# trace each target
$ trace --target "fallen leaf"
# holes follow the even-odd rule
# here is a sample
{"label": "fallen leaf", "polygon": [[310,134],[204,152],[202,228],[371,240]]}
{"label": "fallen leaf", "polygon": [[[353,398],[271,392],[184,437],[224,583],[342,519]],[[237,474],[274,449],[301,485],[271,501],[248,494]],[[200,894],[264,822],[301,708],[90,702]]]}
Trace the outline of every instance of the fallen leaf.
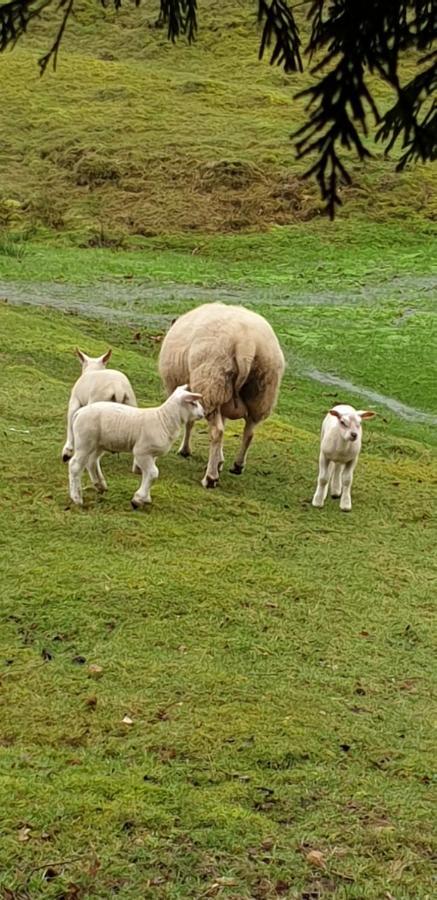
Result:
{"label": "fallen leaf", "polygon": [[227,887],[233,886],[237,883],[235,878],[223,876],[221,877],[217,877],[215,882],[221,886],[229,886]]}
{"label": "fallen leaf", "polygon": [[99,859],[95,854],[90,864],[88,870],[88,875],[92,877],[95,877],[101,866],[101,863]]}
{"label": "fallen leaf", "polygon": [[23,826],[18,832],[17,839],[18,841],[23,842],[27,842],[30,838],[31,827]]}
{"label": "fallen leaf", "polygon": [[274,841],[273,838],[266,838],[261,844],[262,848],[267,851],[272,849],[274,845]]}
{"label": "fallen leaf", "polygon": [[97,706],[97,697],[95,696],[91,696],[85,699],[85,705],[91,709],[95,709]]}
{"label": "fallen leaf", "polygon": [[318,867],[324,869],[326,868],[326,864],[325,859],[323,855],[320,851],[316,850],[310,850],[306,855],[306,860],[310,865]]}
{"label": "fallen leaf", "polygon": [[391,876],[394,878],[400,878],[404,870],[408,867],[408,863],[401,859],[397,859],[392,861],[389,868]]}
{"label": "fallen leaf", "polygon": [[54,868],[50,866],[43,872],[43,877],[46,881],[50,881],[59,876],[59,872]]}
{"label": "fallen leaf", "polygon": [[103,668],[100,666],[96,664],[93,664],[89,665],[88,670],[90,676],[96,678],[100,678],[103,672]]}
{"label": "fallen leaf", "polygon": [[122,723],[127,725],[131,725],[133,724],[133,720],[127,715],[125,715],[122,721]]}

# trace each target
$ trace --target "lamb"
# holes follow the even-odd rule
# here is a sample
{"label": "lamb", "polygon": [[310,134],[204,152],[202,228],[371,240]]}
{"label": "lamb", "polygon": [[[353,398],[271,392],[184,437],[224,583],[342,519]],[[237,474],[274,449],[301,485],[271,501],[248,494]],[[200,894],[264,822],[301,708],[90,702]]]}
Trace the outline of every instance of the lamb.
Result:
{"label": "lamb", "polygon": [[363,419],[369,419],[375,416],[375,412],[362,410],[356,411],[351,405],[341,404],[329,410],[322,423],[318,483],[312,502],[313,507],[323,507],[330,486],[332,498],[340,498],[340,509],[345,512],[352,510],[351,491],[354,470],[356,466],[360,452],[362,435],[361,430],[361,423]]}
{"label": "lamb", "polygon": [[105,451],[133,451],[133,472],[142,475],[141,485],[132,498],[132,507],[136,509],[151,502],[150,487],[159,474],[155,461],[156,457],[167,453],[182,424],[190,423],[204,417],[200,394],[192,392],[185,385],[177,387],[170,397],[159,407],[143,409],[112,402],[98,402],[86,405],[77,411],[73,418],[74,453],[69,463],[70,497],[75,504],[82,505],[82,492],[81,485],[82,471],[86,468],[97,491],[103,492],[108,488],[100,466],[100,458]]}
{"label": "lamb", "polygon": [[72,422],[75,412],[85,405],[98,401],[110,401],[123,403],[136,407],[137,403],[133,389],[127,377],[117,370],[104,368],[112,353],[111,349],[101,356],[96,358],[89,357],[76,347],[76,353],[82,364],[82,374],[72,388],[68,407],[67,422],[67,439],[62,451],[62,459],[65,463],[72,457],[74,450],[73,439]]}
{"label": "lamb", "polygon": [[[219,480],[219,474],[224,462],[223,447],[225,419],[245,419],[245,425],[241,445],[230,472],[239,476],[244,470],[248,450],[256,425],[270,415],[275,405],[285,366],[284,358],[278,341],[271,327],[263,317],[242,307],[211,303],[196,308],[177,318],[171,326],[162,344],[159,361],[159,371],[168,395],[178,383],[187,381],[192,391],[201,393],[209,426],[210,446],[208,465],[201,484],[206,488],[215,488]],[[178,452],[184,457],[191,456],[190,437],[194,422],[185,425],[185,435]]]}

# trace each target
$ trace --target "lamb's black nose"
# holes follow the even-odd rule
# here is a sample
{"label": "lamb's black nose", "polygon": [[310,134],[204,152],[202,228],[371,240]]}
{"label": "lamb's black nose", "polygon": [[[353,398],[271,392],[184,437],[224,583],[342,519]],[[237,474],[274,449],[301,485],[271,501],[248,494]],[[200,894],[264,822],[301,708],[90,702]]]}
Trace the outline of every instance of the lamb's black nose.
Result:
{"label": "lamb's black nose", "polygon": [[358,435],[356,432],[351,432],[350,437],[352,441],[355,441],[357,439]]}

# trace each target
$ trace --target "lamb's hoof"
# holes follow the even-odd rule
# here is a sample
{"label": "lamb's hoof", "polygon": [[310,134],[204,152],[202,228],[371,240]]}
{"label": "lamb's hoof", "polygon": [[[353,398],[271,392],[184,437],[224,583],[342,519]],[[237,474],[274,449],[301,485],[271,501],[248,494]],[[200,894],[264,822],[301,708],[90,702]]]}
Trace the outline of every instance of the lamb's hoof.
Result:
{"label": "lamb's hoof", "polygon": [[218,478],[216,479],[212,478],[209,476],[205,476],[203,480],[202,481],[202,486],[207,489],[213,489],[217,487],[218,485]]}
{"label": "lamb's hoof", "polygon": [[141,504],[136,501],[137,500],[132,499],[131,502],[131,506],[133,510],[137,510],[141,508]]}
{"label": "lamb's hoof", "polygon": [[316,508],[323,508],[324,503],[319,501],[315,501],[313,498],[312,502],[312,506]]}
{"label": "lamb's hoof", "polygon": [[340,510],[343,512],[349,512],[353,509],[352,508],[351,506],[347,507],[344,507],[340,506]]}
{"label": "lamb's hoof", "polygon": [[188,458],[191,456],[191,452],[190,450],[186,450],[181,448],[181,449],[178,450],[178,455],[179,455],[184,458]]}
{"label": "lamb's hoof", "polygon": [[66,463],[72,458],[74,450],[68,451],[70,450],[63,450],[62,455],[62,460],[65,464]]}
{"label": "lamb's hoof", "polygon": [[94,485],[96,492],[100,494],[104,494],[107,490],[107,485],[103,485],[99,483]]}
{"label": "lamb's hoof", "polygon": [[341,495],[342,494],[331,494],[331,499],[336,500],[340,499]]}
{"label": "lamb's hoof", "polygon": [[234,464],[230,470],[230,473],[236,475],[240,475],[243,473],[244,467],[238,463],[234,463]]}

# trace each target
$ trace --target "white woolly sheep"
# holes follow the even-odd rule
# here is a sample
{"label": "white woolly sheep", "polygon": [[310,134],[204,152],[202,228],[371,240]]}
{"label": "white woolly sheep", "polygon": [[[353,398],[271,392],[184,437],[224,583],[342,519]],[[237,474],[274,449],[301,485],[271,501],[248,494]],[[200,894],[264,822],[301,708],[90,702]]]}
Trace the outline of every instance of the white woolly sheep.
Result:
{"label": "white woolly sheep", "polygon": [[112,353],[111,349],[101,356],[96,358],[89,357],[76,347],[76,353],[82,364],[82,374],[73,386],[70,397],[67,416],[67,439],[62,451],[62,461],[67,462],[74,453],[72,422],[74,414],[82,407],[97,401],[109,401],[121,403],[136,407],[137,403],[133,389],[127,377],[118,370],[106,369],[106,365]]}
{"label": "white woolly sheep", "polygon": [[[223,444],[225,419],[246,419],[241,445],[231,470],[232,474],[241,474],[244,468],[248,449],[257,423],[268,417],[274,408],[285,366],[284,359],[279,343],[271,327],[263,317],[242,307],[211,303],[196,308],[178,318],[172,325],[163,341],[159,361],[160,374],[168,394],[181,382],[189,382],[191,390],[201,393],[209,425],[210,445],[208,464],[202,484],[205,488],[216,488],[224,461]],[[183,456],[191,455],[190,440],[193,422],[185,426],[185,435],[178,452]]]}
{"label": "white woolly sheep", "polygon": [[135,509],[151,502],[150,487],[153,480],[157,478],[159,473],[154,459],[167,453],[182,425],[204,417],[200,394],[191,392],[186,385],[177,388],[161,406],[153,408],[139,408],[111,402],[97,402],[86,406],[77,411],[73,419],[74,454],[69,463],[70,498],[78,505],[82,505],[81,477],[85,467],[97,491],[103,492],[108,488],[100,467],[100,458],[105,451],[118,452],[133,451],[133,472],[142,475],[141,485],[130,502]]}
{"label": "white woolly sheep", "polygon": [[361,410],[357,411],[350,405],[341,404],[336,406],[329,411],[322,423],[318,483],[312,502],[313,507],[323,507],[329,488],[333,498],[340,498],[340,510],[345,511],[350,511],[352,507],[351,496],[351,489],[354,471],[360,454],[362,435],[361,420],[375,417],[375,412]]}

